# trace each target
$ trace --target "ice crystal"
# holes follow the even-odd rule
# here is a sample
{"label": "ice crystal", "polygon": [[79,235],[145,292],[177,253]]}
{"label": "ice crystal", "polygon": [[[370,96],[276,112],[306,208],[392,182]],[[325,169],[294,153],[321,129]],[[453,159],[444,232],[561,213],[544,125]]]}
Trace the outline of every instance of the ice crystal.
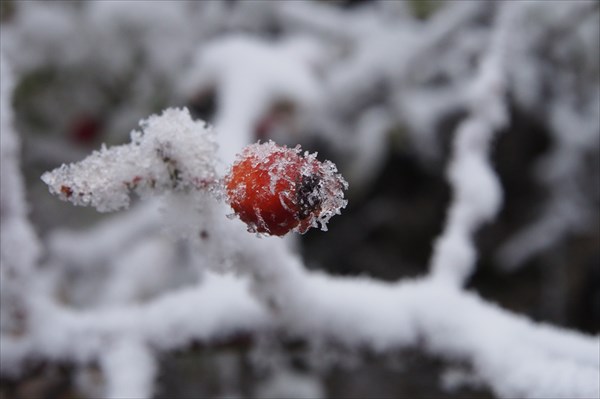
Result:
{"label": "ice crystal", "polygon": [[215,183],[216,146],[212,131],[203,121],[193,121],[187,109],[178,109],[172,108],[166,110],[160,115],[154,115],[140,122],[141,131],[132,131],[130,143],[109,148],[104,145],[82,161],[60,167],[43,175],[42,180],[49,186],[50,192],[75,205],[92,206],[102,213],[129,207],[131,191],[140,195],[159,194],[169,191],[186,191],[210,188]]}

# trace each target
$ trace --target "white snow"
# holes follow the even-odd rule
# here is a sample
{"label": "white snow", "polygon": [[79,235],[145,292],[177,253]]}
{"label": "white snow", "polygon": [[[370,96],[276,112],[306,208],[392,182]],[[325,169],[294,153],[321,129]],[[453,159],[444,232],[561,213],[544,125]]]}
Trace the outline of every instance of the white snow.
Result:
{"label": "white snow", "polygon": [[[447,2],[427,20],[416,20],[405,4],[390,2],[346,9],[314,2],[238,2],[236,7],[208,2],[88,2],[75,6],[67,2],[15,2],[15,17],[2,22],[0,62],[0,223],[2,244],[0,254],[0,375],[14,377],[27,370],[28,361],[67,361],[82,373],[92,364],[99,364],[103,378],[99,394],[108,397],[153,397],[160,354],[186,348],[196,342],[209,345],[243,334],[263,341],[278,334],[301,339],[315,347],[332,343],[351,350],[384,353],[403,348],[414,348],[469,368],[469,375],[448,372],[442,382],[448,389],[464,383],[490,388],[497,397],[600,398],[600,337],[542,323],[504,309],[463,287],[477,265],[476,233],[484,223],[492,223],[502,204],[503,193],[489,158],[496,134],[508,126],[508,103],[535,116],[552,134],[553,147],[537,164],[534,178],[552,194],[533,223],[508,239],[497,256],[509,271],[572,233],[592,228],[597,218],[598,176],[585,176],[584,158],[598,155],[599,81],[590,78],[598,68],[598,2]],[[280,134],[295,143],[316,135],[346,162],[338,163],[342,174],[359,190],[376,180],[385,153],[394,151],[391,130],[425,166],[434,164],[441,150],[437,126],[452,114],[466,113],[454,132],[451,158],[445,171],[453,194],[444,229],[435,243],[428,276],[388,283],[364,277],[342,278],[307,270],[305,263],[282,239],[249,235],[243,222],[226,218],[231,212],[219,192],[224,171],[246,145],[256,142],[255,127],[280,100],[293,104],[298,129],[283,125]],[[99,103],[103,84],[126,94],[105,122],[111,143],[127,135],[134,121],[144,117],[126,145],[104,146],[84,159],[43,174],[51,192],[76,205],[91,205],[101,212],[128,209],[78,231],[58,225],[39,240],[29,219],[22,172],[34,161],[73,161],[74,148],[62,146],[69,117]],[[70,71],[54,91],[44,87],[31,105],[52,122],[50,131],[16,132],[11,103],[15,86],[24,77],[51,70]],[[317,379],[285,371],[267,380],[259,393],[264,396],[325,396]],[[171,108],[147,118],[161,100],[175,105],[212,89],[218,94],[214,128],[192,118],[186,108]],[[347,201],[335,193],[344,183],[333,163],[325,163],[324,172],[332,183],[322,221],[339,211]],[[26,160],[21,160],[19,132],[32,141]],[[278,40],[264,36],[271,27],[282,31]],[[133,191],[146,201],[134,204]],[[31,191],[30,201],[41,200]]]}

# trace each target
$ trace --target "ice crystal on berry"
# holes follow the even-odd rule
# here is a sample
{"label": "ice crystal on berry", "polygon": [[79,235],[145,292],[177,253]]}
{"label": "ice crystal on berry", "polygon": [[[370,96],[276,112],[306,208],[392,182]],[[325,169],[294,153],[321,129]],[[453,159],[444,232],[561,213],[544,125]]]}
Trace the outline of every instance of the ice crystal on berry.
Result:
{"label": "ice crystal on berry", "polygon": [[238,157],[225,179],[228,202],[242,221],[248,225],[249,231],[281,236],[291,231],[305,233],[310,227],[321,227],[325,232],[327,223],[332,216],[339,213],[347,204],[343,191],[349,186],[331,161],[318,161],[315,153],[303,152],[299,145],[294,148],[282,147],[271,141],[264,143],[257,143],[247,146]]}

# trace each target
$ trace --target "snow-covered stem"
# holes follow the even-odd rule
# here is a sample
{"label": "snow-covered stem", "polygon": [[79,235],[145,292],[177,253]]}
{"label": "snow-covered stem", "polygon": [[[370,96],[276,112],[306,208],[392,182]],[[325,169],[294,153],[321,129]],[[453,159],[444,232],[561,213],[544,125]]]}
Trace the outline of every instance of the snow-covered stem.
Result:
{"label": "snow-covered stem", "polygon": [[2,312],[0,318],[0,334],[22,334],[26,328],[29,315],[27,292],[30,288],[30,279],[40,255],[41,248],[34,230],[27,217],[28,212],[23,179],[20,170],[20,141],[14,130],[12,109],[11,105],[14,86],[13,77],[9,67],[5,60],[3,55],[0,51],[0,79],[2,83],[0,90],[0,235],[2,239],[0,250],[0,296],[2,304]]}
{"label": "snow-covered stem", "polygon": [[[552,148],[536,164],[534,172],[536,179],[550,194],[537,218],[508,239],[497,251],[498,265],[504,270],[512,271],[526,264],[528,260],[547,250],[570,234],[591,230],[596,227],[595,204],[586,191],[599,192],[600,171],[596,167],[590,176],[584,161],[600,148],[600,83],[597,78],[591,82],[585,82],[585,88],[580,90],[574,87],[584,79],[581,68],[600,68],[600,53],[591,42],[585,56],[592,60],[589,65],[578,65],[553,78],[548,89],[553,95],[544,103],[544,119],[553,141]],[[538,48],[547,36],[552,38],[552,52],[557,64],[564,63],[572,56],[566,49],[573,40],[588,42],[597,38],[600,33],[598,26],[575,33],[573,28],[590,16],[598,18],[599,2],[581,1],[568,7],[561,3],[556,12],[562,17],[546,32],[540,33],[534,43]],[[528,77],[533,81],[539,80],[540,76]],[[528,48],[534,47],[529,43]]]}
{"label": "snow-covered stem", "polygon": [[134,242],[139,237],[150,231],[156,230],[161,224],[157,201],[150,200],[135,207],[125,214],[116,215],[85,230],[76,231],[56,229],[47,235],[49,256],[61,263],[81,267],[91,266],[100,263],[121,252]]}
{"label": "snow-covered stem", "polygon": [[[210,343],[236,333],[262,334],[266,329],[279,329],[289,335],[313,341],[331,341],[352,348],[367,348],[378,353],[422,344],[427,352],[449,359],[467,361],[475,366],[477,375],[501,397],[565,397],[580,398],[597,397],[600,363],[597,353],[600,342],[599,337],[590,337],[551,326],[537,324],[492,305],[473,294],[458,291],[429,280],[389,284],[361,278],[337,279],[318,273],[304,273],[301,278],[296,274],[294,289],[270,304],[268,311],[255,299],[247,285],[229,277],[209,277],[203,286],[168,295],[146,305],[98,311],[73,312],[60,307],[44,305],[39,308],[42,313],[38,320],[46,329],[21,341],[4,340],[6,359],[12,363],[32,357],[39,357],[85,364],[103,356],[109,343],[127,338],[132,346],[148,345],[155,350],[162,351],[182,348],[193,342]],[[299,265],[291,258],[279,267],[292,270]],[[271,277],[271,286],[281,289],[280,295],[284,294],[284,285]]]}
{"label": "snow-covered stem", "polygon": [[215,185],[217,179],[215,169],[216,158],[214,153],[216,148],[212,132],[203,121],[193,122],[187,109],[170,108],[164,111],[162,115],[153,115],[146,120],[140,121],[141,131],[131,131],[131,143],[108,148],[104,145],[81,162],[69,164],[43,174],[42,179],[49,187],[51,192],[76,205],[83,206],[91,205],[101,212],[107,212],[129,207],[130,201],[130,193],[134,192],[141,196],[157,195],[172,191],[206,190]]}
{"label": "snow-covered stem", "polygon": [[[305,271],[299,259],[288,254],[282,242],[265,240],[255,243],[248,242],[232,228],[229,233],[240,252],[239,273],[248,274],[252,277],[254,294],[272,312],[278,326],[297,335],[313,339],[328,339],[353,347],[366,346],[376,351],[383,351],[398,347],[414,346],[423,341],[430,352],[451,359],[465,360],[476,366],[478,375],[501,397],[542,397],[555,395],[561,397],[583,397],[598,395],[600,360],[596,355],[600,339],[533,323],[487,303],[474,295],[448,287],[443,280],[431,279],[393,284],[383,283],[363,278],[339,279]],[[533,379],[544,382],[533,387],[530,380],[522,380],[518,377],[522,373],[537,376]],[[564,382],[555,383],[558,375],[564,375]],[[515,368],[514,364],[521,364],[522,368]],[[474,325],[487,326],[474,329]]]}
{"label": "snow-covered stem", "polygon": [[167,351],[185,347],[195,341],[209,342],[216,339],[223,339],[232,334],[248,331],[259,331],[268,325],[267,314],[248,293],[247,284],[231,277],[209,276],[200,287],[192,287],[165,295],[144,305],[133,305],[100,309],[92,311],[78,311],[68,308],[42,297],[36,298],[33,332],[21,338],[2,336],[3,355],[0,365],[3,374],[9,374],[22,366],[24,361],[33,358],[45,358],[56,361],[69,361],[78,364],[88,364],[100,358],[107,350],[106,345],[123,338],[146,345],[157,351]]}
{"label": "snow-covered stem", "polygon": [[181,80],[182,92],[189,98],[214,92],[218,100],[217,113],[214,124],[218,131],[219,155],[224,166],[231,163],[244,146],[253,142],[254,130],[261,120],[278,101],[286,101],[300,108],[306,108],[317,102],[321,93],[314,69],[315,65],[323,55],[323,50],[318,43],[308,37],[278,42],[267,42],[243,36],[233,36],[215,41],[198,53],[189,71]]}
{"label": "snow-covered stem", "polygon": [[147,346],[138,339],[125,336],[126,337],[119,337],[117,342],[112,342],[107,350],[100,358],[101,367],[106,377],[106,391],[104,396],[109,399],[132,398],[151,398],[152,396],[157,365],[156,364],[156,359]]}
{"label": "snow-covered stem", "polygon": [[510,58],[510,47],[518,19],[524,7],[521,3],[498,3],[500,8],[487,55],[482,59],[478,72],[471,85],[470,110],[469,116],[458,126],[455,136],[452,157],[447,171],[453,193],[453,199],[448,211],[446,224],[441,235],[436,241],[431,263],[431,278],[444,280],[453,285],[462,285],[471,274],[475,266],[477,256],[473,241],[473,235],[480,226],[495,216],[501,204],[501,187],[489,161],[489,151],[496,132],[503,128],[508,120],[508,112],[506,108],[507,63]]}

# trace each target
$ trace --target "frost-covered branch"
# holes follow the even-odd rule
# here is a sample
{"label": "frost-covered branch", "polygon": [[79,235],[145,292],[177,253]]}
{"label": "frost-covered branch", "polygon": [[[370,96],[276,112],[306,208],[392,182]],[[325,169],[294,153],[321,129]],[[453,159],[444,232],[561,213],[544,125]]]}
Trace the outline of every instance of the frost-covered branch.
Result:
{"label": "frost-covered branch", "polygon": [[[237,279],[208,277],[200,287],[189,290],[182,300],[183,290],[142,307],[110,309],[78,313],[40,302],[36,322],[46,325],[52,320],[55,329],[27,339],[25,354],[34,354],[85,363],[100,357],[105,340],[124,346],[102,356],[104,366],[109,368],[109,387],[115,395],[134,392],[149,395],[148,384],[154,369],[148,345],[158,351],[189,344],[194,339],[211,339],[238,331],[255,331],[266,326],[309,340],[332,340],[349,347],[366,347],[377,352],[423,344],[426,350],[439,356],[467,361],[474,366],[476,375],[501,396],[537,397],[551,394],[567,397],[586,397],[597,394],[597,374],[600,364],[593,354],[599,339],[534,324],[488,304],[473,295],[442,284],[445,280],[438,278],[392,284],[361,278],[339,279],[306,271],[301,261],[290,253],[284,242],[274,237],[257,238],[247,233],[245,228],[224,217],[205,219],[200,225],[207,229],[207,238],[190,237],[215,270],[231,270],[250,279],[250,290]],[[502,122],[495,96],[482,112],[490,121],[490,130],[474,129],[483,123],[477,113],[458,134],[456,166],[452,169],[459,188],[459,208],[465,206],[460,200],[476,200],[461,176],[484,170],[480,182],[495,178],[484,159],[487,142],[482,143],[480,133],[490,140],[492,129]],[[196,196],[197,204],[178,202],[177,210],[193,217],[197,212],[224,216],[224,207],[212,196]],[[125,361],[121,353],[133,352],[141,360],[140,373],[131,378],[140,384],[127,385],[110,365]],[[468,230],[492,215],[490,201],[484,201],[478,212],[463,215]],[[160,118],[160,127],[153,133],[158,139],[171,129],[171,120],[177,122],[184,111],[167,111]],[[192,307],[204,318],[201,323],[188,324],[185,318],[190,316],[174,308],[187,308],[197,294],[204,304]],[[57,184],[68,184],[80,174],[86,174],[89,158],[71,167],[77,174],[61,174]],[[484,68],[483,88],[496,88],[498,77]],[[179,167],[196,172],[185,163],[196,160],[195,153],[177,156]],[[14,344],[14,358],[24,357],[21,344]],[[247,304],[232,315],[226,309],[241,302]],[[529,379],[520,379],[520,375],[531,375],[540,385],[532,386]],[[164,190],[180,191],[176,184],[163,184]],[[163,181],[170,182],[173,174],[163,173]],[[465,263],[448,263],[450,268],[459,267]],[[223,299],[206,299],[218,293]],[[473,329],[481,320],[486,327]],[[557,375],[563,376],[565,383],[557,382]],[[225,308],[214,308],[215,300]],[[491,204],[500,196],[496,191]],[[449,257],[445,260],[457,262],[456,258]],[[172,337],[177,330],[179,339]]]}
{"label": "frost-covered branch", "polygon": [[305,37],[299,37],[280,42],[271,43],[243,36],[220,39],[201,49],[196,56],[189,70],[182,79],[180,85],[185,96],[189,98],[213,92],[218,100],[218,112],[213,123],[218,131],[217,137],[220,158],[226,164],[234,161],[235,155],[245,146],[256,141],[256,131],[260,129],[261,122],[278,102],[289,102],[291,107],[308,108],[316,106],[320,98],[321,92],[316,76],[315,68],[324,56],[322,47],[312,39]]}
{"label": "frost-covered branch", "polygon": [[[476,373],[501,396],[545,397],[549,395],[583,397],[598,395],[600,360],[596,355],[600,342],[599,338],[560,330],[549,326],[540,326],[487,303],[474,295],[456,290],[435,280],[426,280],[388,284],[362,278],[350,279],[337,279],[317,273],[306,272],[298,259],[289,255],[281,241],[263,240],[256,242],[245,239],[237,229],[224,225],[231,240],[229,251],[238,252],[239,262],[236,267],[239,273],[250,275],[253,282],[252,292],[272,311],[278,326],[310,339],[329,339],[353,347],[366,346],[376,351],[384,351],[397,347],[413,346],[424,341],[427,350],[447,358],[465,360],[476,366]],[[541,384],[533,386],[530,379],[521,380],[519,375],[529,375]],[[521,364],[523,368],[515,368],[514,364]]]}
{"label": "frost-covered branch", "polygon": [[126,213],[116,215],[112,218],[103,221],[84,231],[77,231],[56,229],[49,233],[47,238],[50,255],[64,264],[90,266],[104,261],[123,251],[140,237],[157,230],[161,224],[158,201],[149,200],[135,207]]}
{"label": "frost-covered branch", "polygon": [[489,150],[496,132],[505,126],[508,118],[505,99],[507,75],[506,70],[511,55],[510,46],[521,8],[520,4],[506,3],[501,8],[488,52],[481,62],[479,71],[471,85],[470,116],[458,126],[454,142],[453,153],[447,173],[453,190],[453,201],[448,211],[446,226],[436,243],[431,263],[432,278],[449,280],[452,284],[462,284],[471,274],[476,262],[476,254],[472,237],[478,227],[495,216],[501,204],[501,188],[489,161]]}
{"label": "frost-covered branch", "polygon": [[[600,33],[598,24],[590,23],[577,30],[573,28],[586,19],[600,19],[598,2],[581,1],[569,7],[562,3],[550,15],[551,27],[531,35],[533,43],[521,44],[519,49],[527,58],[532,58],[530,48],[545,49],[552,61],[546,68],[566,68],[549,83],[548,91],[552,94],[543,104],[543,117],[553,141],[552,148],[537,162],[533,176],[550,194],[536,219],[508,239],[499,249],[497,255],[500,266],[506,270],[514,270],[526,264],[528,260],[548,249],[569,235],[595,229],[595,216],[599,187],[600,171],[596,167],[590,173],[586,169],[586,160],[593,157],[600,147],[600,83],[597,76],[590,83],[587,71],[600,69],[600,52],[594,42]],[[525,106],[529,106],[542,79],[540,71],[521,71],[518,65],[515,69],[521,72],[513,74],[518,81],[514,83],[517,98]],[[572,42],[586,43],[582,54],[572,50]],[[577,55],[587,62],[569,65],[570,60]],[[551,44],[546,43],[544,35],[552,37]],[[533,63],[540,60],[528,60]]]}
{"label": "frost-covered branch", "polygon": [[[557,397],[580,398],[600,397],[600,338],[539,322],[504,309],[462,287],[476,265],[475,233],[498,213],[503,194],[489,159],[497,132],[507,129],[512,106],[543,122],[552,139],[552,149],[538,162],[536,179],[552,193],[539,222],[508,238],[499,253],[504,264],[516,266],[570,232],[588,228],[596,213],[597,183],[589,184],[587,157],[598,157],[597,45],[597,2],[446,2],[423,21],[411,13],[409,3],[383,2],[343,9],[327,2],[238,2],[93,2],[82,4],[16,2],[14,18],[2,23],[2,51],[21,75],[15,98],[19,119],[12,123],[13,82],[2,60],[1,115],[1,262],[0,377],[20,378],[37,362],[67,362],[78,372],[92,366],[102,371],[101,390],[90,396],[153,397],[164,354],[203,344],[209,346],[242,336],[255,345],[283,337],[304,342],[310,350],[331,346],[359,354],[395,355],[397,350],[415,349],[468,367],[470,380],[480,381],[498,397]],[[312,138],[340,160],[340,171],[366,197],[388,162],[385,156],[411,156],[410,165],[441,176],[443,166],[434,164],[456,119],[460,117],[446,172],[453,195],[443,231],[435,243],[428,276],[389,283],[366,277],[342,278],[311,270],[285,239],[248,233],[248,227],[257,231],[303,231],[325,207],[327,218],[347,202],[339,195],[330,203],[318,197],[333,187],[340,193],[346,184],[329,161],[326,177],[315,156],[292,148],[297,142],[310,149]],[[29,199],[37,206],[34,221],[61,219],[51,214],[57,201],[36,191],[40,172],[55,167],[57,158],[72,161],[69,122],[90,110],[97,110],[105,131],[74,132],[90,136],[89,147],[122,139],[135,121],[162,108],[163,113],[142,120],[129,143],[102,148],[82,160],[45,173],[42,178],[53,194],[73,204],[91,206],[102,212],[124,210],[101,220],[78,220],[78,230],[62,222],[41,228],[45,257],[28,220],[22,170],[35,177]],[[214,96],[216,105],[211,127],[194,116],[195,99]],[[292,147],[281,151],[272,143],[243,148],[259,139],[280,138]],[[19,162],[16,125],[27,138],[23,166]],[[376,219],[408,229],[387,209],[378,212]],[[573,24],[589,12],[593,23]],[[369,259],[360,265],[360,274],[369,274]],[[286,217],[265,222],[264,214]],[[362,222],[351,225],[365,235]],[[233,209],[246,223],[230,217]],[[53,144],[70,142],[64,151]],[[405,194],[411,187],[392,187]],[[284,170],[283,180],[271,173]]]}
{"label": "frost-covered branch", "polygon": [[106,346],[123,338],[132,340],[160,351],[172,350],[184,347],[197,340],[206,342],[240,332],[259,329],[265,325],[265,312],[248,294],[244,287],[248,285],[234,278],[213,276],[206,279],[201,287],[193,287],[163,296],[145,305],[134,305],[90,311],[76,311],[43,299],[37,300],[32,320],[35,324],[28,335],[21,338],[2,336],[3,355],[1,365],[3,374],[18,371],[28,359],[42,358],[86,364],[99,359],[106,351]]}
{"label": "frost-covered branch", "polygon": [[[293,290],[285,292],[285,286],[263,270],[261,277],[268,278],[273,289],[280,289],[278,302],[270,305],[275,312],[268,311],[255,300],[245,285],[233,278],[209,277],[201,287],[175,293],[144,306],[82,313],[74,313],[52,307],[41,307],[40,323],[52,323],[52,329],[34,336],[25,343],[4,341],[8,359],[36,356],[87,363],[104,353],[108,342],[130,336],[157,350],[170,350],[182,347],[192,341],[209,342],[237,332],[260,334],[265,327],[278,328],[289,334],[315,342],[332,341],[350,347],[365,347],[378,353],[422,344],[427,352],[451,359],[467,361],[475,366],[475,373],[503,397],[596,397],[598,393],[598,372],[600,364],[597,354],[599,339],[531,322],[487,303],[473,294],[462,293],[431,281],[404,282],[399,284],[387,284],[365,279],[335,279],[319,274],[310,273],[301,278],[293,278]],[[290,259],[287,265],[276,265],[288,269],[300,266]]]}
{"label": "frost-covered branch", "polygon": [[42,180],[49,186],[51,192],[76,205],[90,205],[103,212],[129,207],[131,190],[142,196],[161,193],[171,190],[184,191],[206,189],[214,185],[216,181],[215,168],[215,143],[210,131],[203,122],[193,123],[187,110],[167,109],[161,117],[153,116],[141,122],[142,132],[133,131],[131,135],[131,143],[110,148],[103,147],[100,151],[96,151],[83,161],[75,164],[63,165],[59,168],[42,176]]}
{"label": "frost-covered branch", "polygon": [[154,387],[155,376],[157,371],[156,358],[146,345],[142,344],[139,339],[126,337],[123,337],[112,343],[110,346],[100,358],[101,367],[105,374],[107,382],[105,396],[107,398],[116,399],[128,397],[133,398],[140,398],[151,397]]}
{"label": "frost-covered branch", "polygon": [[0,233],[2,244],[0,250],[0,297],[2,301],[2,312],[0,318],[0,334],[22,334],[27,327],[28,305],[28,299],[26,293],[31,289],[30,280],[35,270],[41,251],[41,247],[33,227],[28,219],[24,184],[20,170],[20,141],[13,127],[13,114],[11,105],[12,93],[14,86],[13,76],[2,52],[0,52],[0,79],[2,83],[0,90]]}

